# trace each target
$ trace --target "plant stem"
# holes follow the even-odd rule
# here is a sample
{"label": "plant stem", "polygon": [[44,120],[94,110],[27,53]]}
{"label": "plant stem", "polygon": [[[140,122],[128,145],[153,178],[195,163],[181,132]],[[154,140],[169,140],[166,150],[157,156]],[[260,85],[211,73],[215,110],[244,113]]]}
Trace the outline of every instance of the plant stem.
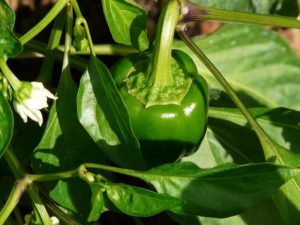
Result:
{"label": "plant stem", "polygon": [[28,188],[27,190],[30,197],[34,205],[34,207],[40,219],[43,223],[43,225],[52,225],[52,223],[47,211],[45,207],[43,202],[40,197],[38,188],[35,184],[31,184]]}
{"label": "plant stem", "polygon": [[268,160],[276,157],[282,164],[283,162],[282,158],[278,152],[276,147],[271,139],[256,121],[245,106],[241,101],[233,89],[220,72],[206,56],[198,47],[188,36],[185,31],[185,25],[180,25],[182,26],[178,26],[179,35],[190,48],[203,63],[210,71],[224,88],[232,100],[237,106],[243,114],[249,123],[252,128],[256,133],[261,143],[264,150],[265,155]]}
{"label": "plant stem", "polygon": [[[131,47],[123,45],[115,44],[97,44],[99,45],[94,45],[94,50],[96,55],[118,56],[126,56],[133,53],[137,53],[139,52],[135,49]],[[49,51],[45,49],[46,45],[43,43],[35,40],[28,43],[27,43],[25,47],[27,51],[22,53],[16,57],[21,58],[38,58],[36,57],[42,58],[45,56],[47,56]],[[64,46],[58,46],[58,48],[52,50],[53,54],[56,59],[60,59],[62,58]],[[73,48],[71,48],[70,51],[70,55],[74,56],[79,55],[90,55],[90,51],[77,51]],[[80,59],[80,60],[85,61],[84,59]]]}
{"label": "plant stem", "polygon": [[14,217],[15,219],[17,224],[19,225],[23,225],[24,223],[23,216],[21,211],[19,207],[15,207],[14,212],[13,210]]}
{"label": "plant stem", "polygon": [[80,225],[82,224],[78,222],[73,218],[64,212],[53,202],[46,197],[44,197],[42,196],[46,207],[52,212],[52,214],[59,218],[60,220],[65,222],[65,224],[72,225]]}
{"label": "plant stem", "polygon": [[15,75],[10,69],[7,64],[5,59],[4,58],[0,58],[0,67],[3,73],[10,84],[15,91],[19,90],[21,88],[22,84],[22,83]]}
{"label": "plant stem", "polygon": [[53,68],[55,60],[55,52],[54,50],[58,48],[62,34],[63,29],[65,22],[65,13],[66,12],[62,11],[55,20],[54,23],[50,36],[49,41],[47,48],[47,52],[46,57],[43,62],[40,72],[37,78],[37,81],[43,82],[45,84],[50,83],[53,71]]}
{"label": "plant stem", "polygon": [[180,6],[178,0],[170,0],[165,2],[160,15],[157,27],[153,54],[152,54],[148,68],[147,72],[149,84],[155,87],[165,87],[173,83],[173,79],[171,71],[172,53],[172,48],[174,35],[175,31],[180,15]]}
{"label": "plant stem", "polygon": [[[47,46],[43,43],[35,40],[31,40],[31,41],[27,43],[25,47],[29,50],[32,51],[38,52],[44,55],[48,54],[47,53]],[[84,71],[86,69],[87,61],[84,59],[75,56],[71,56],[73,57],[70,57],[70,62],[73,68],[74,68],[80,71]],[[54,52],[56,59],[62,61],[64,56],[64,54],[63,50],[56,49]]]}
{"label": "plant stem", "polygon": [[236,22],[256,24],[261,25],[265,25],[283,27],[296,28],[300,28],[300,23],[299,18],[288,17],[282,16],[275,16],[269,15],[257,14],[242,12],[238,12],[226,10],[217,9],[209,7],[197,5],[190,2],[186,0],[186,13],[183,19],[184,21],[197,20],[212,20],[223,21]]}
{"label": "plant stem", "polygon": [[82,167],[95,169],[99,169],[104,170],[121,174],[136,177],[138,177],[137,174],[142,172],[138,171],[132,170],[131,169],[127,169],[116,167],[109,166],[105,165],[90,163],[86,163],[81,165],[83,166]]}
{"label": "plant stem", "polygon": [[64,52],[63,63],[62,67],[63,71],[67,69],[67,68],[70,69],[70,63],[69,56],[72,43],[72,33],[73,15],[72,6],[69,4],[68,3],[67,10],[67,16],[66,29],[64,46],[65,46]]}
{"label": "plant stem", "polygon": [[23,46],[25,44],[32,39],[42,31],[48,24],[52,22],[52,20],[56,18],[56,17],[62,10],[68,2],[70,0],[58,0],[55,4],[43,19],[31,29],[26,33],[19,39]]}
{"label": "plant stem", "polygon": [[[108,55],[117,56],[115,55],[121,56],[125,56],[133,53],[137,53],[138,51],[135,49],[131,47],[123,45],[115,44],[101,44],[97,45],[94,45],[94,51],[96,55]],[[87,55],[91,53],[88,51],[81,51],[79,52],[72,48],[70,54],[73,55]],[[61,49],[61,47],[58,48]]]}
{"label": "plant stem", "polygon": [[82,14],[79,6],[77,0],[70,0],[71,4],[73,7],[75,13],[78,18],[84,18]]}
{"label": "plant stem", "polygon": [[45,208],[41,199],[40,200],[39,192],[37,186],[33,183],[26,177],[25,172],[22,166],[13,152],[10,146],[6,151],[4,155],[4,157],[13,173],[17,180],[23,180],[26,186],[22,185],[24,190],[27,185],[28,187],[27,191],[31,199],[40,219],[43,223],[43,225],[52,225],[50,218]]}
{"label": "plant stem", "polygon": [[0,225],[3,225],[10,215],[14,209],[17,205],[25,189],[28,184],[25,183],[24,180],[20,180],[15,183],[7,200],[4,206],[0,212]]}
{"label": "plant stem", "polygon": [[44,174],[29,174],[25,176],[27,177],[34,182],[38,182],[49,181],[63,179],[75,177],[78,177],[79,175],[78,169],[73,170],[56,173]]}
{"label": "plant stem", "polygon": [[23,168],[20,164],[18,160],[10,147],[9,146],[4,155],[4,157],[13,173],[16,178],[17,179],[21,179],[25,174],[25,172]]}

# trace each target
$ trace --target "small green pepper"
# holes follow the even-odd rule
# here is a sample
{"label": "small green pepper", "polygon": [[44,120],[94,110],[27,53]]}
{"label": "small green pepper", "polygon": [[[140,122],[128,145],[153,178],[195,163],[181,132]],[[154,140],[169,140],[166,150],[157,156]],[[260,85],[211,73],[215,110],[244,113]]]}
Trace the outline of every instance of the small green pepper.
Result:
{"label": "small green pepper", "polygon": [[182,156],[192,153],[197,150],[206,130],[207,114],[208,103],[207,96],[207,86],[205,82],[198,73],[195,65],[191,58],[183,52],[178,50],[172,50],[173,37],[178,18],[178,2],[175,0],[170,0],[162,10],[162,15],[159,21],[154,50],[131,55],[122,60],[112,68],[112,74],[129,113],[133,130],[139,141],[146,165],[150,167],[162,164],[176,161]]}

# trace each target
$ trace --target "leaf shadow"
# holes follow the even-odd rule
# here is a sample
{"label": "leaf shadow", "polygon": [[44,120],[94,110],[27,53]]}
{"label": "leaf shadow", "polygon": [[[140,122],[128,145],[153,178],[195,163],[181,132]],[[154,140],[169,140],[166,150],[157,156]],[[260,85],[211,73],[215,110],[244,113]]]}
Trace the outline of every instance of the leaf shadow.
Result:
{"label": "leaf shadow", "polygon": [[[99,151],[89,151],[90,149],[81,148],[81,149],[76,148],[65,147],[65,138],[61,134],[56,140],[55,146],[51,149],[38,149],[33,156],[34,157],[33,164],[34,170],[44,174],[59,172],[75,169],[84,162],[99,163],[104,163],[101,157],[96,157],[99,156]],[[89,214],[91,194],[89,186],[85,182],[78,178],[70,178],[72,179],[63,180],[63,179],[51,182],[47,182],[43,187],[47,193],[54,201],[71,210],[72,211],[77,211],[81,215],[85,217]],[[52,160],[56,159],[58,164],[55,165],[50,162],[44,161],[48,159]],[[72,204],[71,208],[68,204]],[[42,158],[37,157],[41,156]]]}
{"label": "leaf shadow", "polygon": [[280,107],[259,116],[267,116],[270,120],[273,126],[277,127],[282,129],[281,135],[284,140],[286,145],[288,145],[287,149],[288,149],[296,153],[300,153],[300,138],[299,140],[300,134],[300,112],[286,108]]}
{"label": "leaf shadow", "polygon": [[209,127],[213,132],[215,137],[222,146],[223,146],[233,159],[234,162],[239,164],[255,162],[263,162],[265,161],[262,149],[259,141],[257,137],[253,131],[247,127],[243,127],[230,122],[221,120],[219,119],[209,118]]}
{"label": "leaf shadow", "polygon": [[199,225],[203,224],[226,225],[231,225],[236,224],[243,225],[247,224],[264,225],[269,224],[276,225],[280,225],[284,224],[277,211],[271,199],[266,199],[260,204],[251,207],[245,211],[240,214],[234,216],[222,218],[206,217],[194,216],[182,215],[170,213],[171,218],[183,225]]}
{"label": "leaf shadow", "polygon": [[[243,179],[236,184],[230,180],[226,182],[226,179],[219,180],[199,178],[191,182],[182,190],[180,198],[185,200],[186,204],[182,207],[185,212],[189,212],[192,214],[206,217],[219,218],[221,219],[231,217],[236,215],[240,215],[244,221],[249,221],[249,224],[254,224],[253,219],[253,214],[255,214],[257,218],[265,218],[264,212],[267,211],[272,214],[272,217],[266,219],[270,220],[276,218],[280,221],[282,220],[278,211],[271,201],[272,197],[280,195],[282,192],[278,192],[278,188],[286,182],[288,182],[279,174],[276,176],[278,177],[271,181],[272,177],[266,178],[264,173],[258,174],[261,178],[257,180],[257,178]],[[282,196],[288,205],[288,212],[291,218],[297,222],[287,223],[293,225],[299,224],[300,220],[299,212],[294,204],[283,196]],[[255,211],[258,209],[265,210],[263,211]],[[256,182],[260,179],[260,183]],[[196,222],[195,218],[193,221]]]}
{"label": "leaf shadow", "polygon": [[[85,130],[80,123],[77,116],[76,103],[76,98],[77,88],[72,80],[70,72],[67,68],[63,73],[60,83],[58,93],[58,98],[53,104],[51,109],[47,126],[41,142],[34,151],[32,157],[32,166],[35,172],[40,173],[53,173],[76,169],[80,164],[88,162],[106,164],[109,162],[101,150]],[[78,178],[73,178],[65,181],[59,180],[56,182],[50,182],[46,183],[45,188],[53,200],[72,210],[78,210],[79,214],[86,215],[88,212],[91,194],[88,185]],[[59,186],[62,182],[66,182],[63,186]]]}
{"label": "leaf shadow", "polygon": [[137,15],[133,20],[130,26],[130,31],[129,29],[130,34],[130,38],[132,45],[133,46],[138,49],[142,51],[146,49],[149,46],[145,44],[144,45],[144,40],[142,40],[143,30],[142,31],[141,27],[144,27],[144,21],[145,19],[143,15]]}

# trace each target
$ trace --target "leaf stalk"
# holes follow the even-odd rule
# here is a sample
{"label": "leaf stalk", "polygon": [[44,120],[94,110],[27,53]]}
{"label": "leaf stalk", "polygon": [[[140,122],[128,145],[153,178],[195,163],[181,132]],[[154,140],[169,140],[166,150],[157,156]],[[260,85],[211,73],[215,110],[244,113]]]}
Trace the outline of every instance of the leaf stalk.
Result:
{"label": "leaf stalk", "polygon": [[291,28],[300,28],[300,24],[299,17],[295,18],[294,17],[278,16],[260,14],[256,14],[244,12],[238,12],[227,10],[216,9],[210,7],[202,6],[186,1],[185,8],[185,14],[183,17],[183,21],[188,21],[195,20],[193,21],[202,20],[213,20],[225,22],[231,22],[248,23],[260,25],[271,26]]}
{"label": "leaf stalk", "polygon": [[23,46],[25,44],[32,39],[37,35],[54,20],[57,16],[62,10],[69,1],[70,0],[60,0],[55,3],[55,4],[43,19],[26,33],[19,39]]}

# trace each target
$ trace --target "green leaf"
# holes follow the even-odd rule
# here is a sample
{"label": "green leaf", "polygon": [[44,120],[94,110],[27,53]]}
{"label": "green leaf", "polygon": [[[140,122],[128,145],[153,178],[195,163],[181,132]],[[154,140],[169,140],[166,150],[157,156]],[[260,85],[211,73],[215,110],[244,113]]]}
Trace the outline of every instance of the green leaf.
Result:
{"label": "green leaf", "polygon": [[297,16],[298,11],[297,2],[298,1],[292,0],[242,0],[244,1],[236,0],[222,0],[224,1],[216,0],[190,0],[194,3],[198,4],[202,6],[206,6],[215,8],[235,11],[244,12],[253,12],[263,14],[272,14],[274,13],[282,15]]}
{"label": "green leaf", "polygon": [[[279,108],[277,109],[252,109],[251,112],[258,122],[264,129],[277,143],[273,143],[278,149],[278,154],[280,159],[279,163],[287,165],[300,166],[299,148],[298,150],[299,142],[298,138],[300,126],[299,125],[299,112],[288,109]],[[285,220],[286,224],[294,225],[299,224],[300,220],[299,211],[300,213],[300,205],[297,196],[300,196],[299,190],[300,184],[300,177],[296,177],[285,184],[275,195],[274,199]],[[226,120],[242,126],[246,125],[246,121],[239,111],[232,109],[216,109],[212,108],[209,114],[211,117]],[[284,147],[293,151],[287,151]]]}
{"label": "green leaf", "polygon": [[[300,161],[299,154],[295,154],[298,152],[288,151],[289,145],[288,141],[294,141],[297,139],[297,135],[299,131],[298,118],[299,112],[282,108],[277,109],[254,109],[250,110],[252,114],[256,118],[258,122],[265,130],[269,136],[273,145],[276,149],[277,163],[295,167],[300,167]],[[240,125],[246,125],[246,120],[238,110],[234,109],[223,109],[211,108],[209,115],[210,117],[222,119]],[[283,139],[279,136],[283,133],[282,129],[286,128],[285,132],[289,134],[287,138]]]}
{"label": "green leaf", "polygon": [[142,217],[147,217],[152,216],[164,211],[169,210],[181,205],[183,203],[180,199],[163,194],[159,194],[146,189],[141,188],[127,185],[123,184],[114,184],[110,183],[112,184],[108,184],[107,190],[106,192],[109,198],[119,210],[126,214],[131,216]]}
{"label": "green leaf", "polygon": [[[11,141],[11,145],[18,159],[22,159],[22,166],[25,168],[31,168],[31,157],[29,157],[32,153],[35,148],[38,144],[41,139],[43,132],[44,127],[40,127],[36,122],[32,120],[28,120],[26,124],[24,122],[19,115],[18,115],[14,117],[14,134]],[[8,169],[10,171],[9,166]]]}
{"label": "green leaf", "polygon": [[132,0],[102,0],[103,8],[105,17],[109,27],[111,33],[114,40],[119,43],[132,46],[142,51],[147,49],[149,44],[146,31],[147,15],[146,11],[141,8]]}
{"label": "green leaf", "polygon": [[81,80],[77,98],[77,111],[80,122],[93,139],[114,162],[124,167],[135,168],[144,168],[143,159],[139,148],[139,144],[132,130],[128,113],[119,93],[114,83],[109,71],[103,63],[95,57],[91,57],[88,67]]}
{"label": "green leaf", "polygon": [[244,1],[236,0],[222,0],[224,1],[216,0],[191,0],[191,2],[198,4],[202,6],[206,6],[220,9],[236,11],[247,12],[252,12],[253,10],[252,6],[251,5],[251,1],[249,0],[242,0]]}
{"label": "green leaf", "polygon": [[[299,2],[296,0],[280,0],[280,3],[277,5],[276,10],[278,14],[283,15],[297,17],[299,14]],[[260,0],[255,0],[258,1]]]}
{"label": "green leaf", "polygon": [[175,214],[172,213],[171,216],[175,221],[182,225],[265,225],[269,224],[276,225],[280,225],[284,224],[277,211],[272,201],[269,199],[262,204],[256,205],[243,213],[235,216],[224,218],[215,218],[195,216],[187,216]]}
{"label": "green leaf", "polygon": [[[107,159],[97,145],[86,132],[78,120],[76,110],[76,100],[77,88],[71,77],[69,69],[65,69],[62,74],[61,80],[59,85],[57,94],[58,98],[52,106],[46,128],[42,138],[40,142],[33,153],[32,166],[36,173],[47,173],[58,172],[73,169],[85,162],[92,162],[104,164],[107,163]],[[62,206],[75,212],[80,212],[85,215],[89,214],[90,196],[89,186],[79,179],[69,179],[65,181],[60,180],[55,183],[48,183],[47,188],[53,200],[62,205]]]}
{"label": "green leaf", "polygon": [[7,148],[8,144],[9,144],[12,137],[13,132],[13,128],[14,124],[13,115],[10,107],[7,101],[4,97],[1,91],[0,92],[0,159],[2,155],[3,155]]}
{"label": "green leaf", "polygon": [[15,20],[15,14],[14,12],[11,8],[7,3],[6,0],[0,0],[0,29],[6,28],[10,30],[12,30],[14,26]]}
{"label": "green leaf", "polygon": [[299,12],[297,1],[293,0],[267,0],[263,1],[259,0],[251,0],[255,12],[260,13],[268,14],[269,13],[273,13],[282,15],[298,17],[297,16]]}
{"label": "green leaf", "polygon": [[[221,72],[239,94],[239,95],[248,106],[259,106],[264,105],[270,107],[285,107],[295,109],[300,109],[300,61],[297,55],[291,50],[286,41],[281,38],[277,33],[258,26],[252,26],[237,24],[231,24],[225,26],[210,36],[205,38],[197,37],[193,40],[199,46]],[[188,48],[183,42],[176,42],[175,47],[184,51],[190,55],[194,60],[198,68],[200,74],[204,76],[212,88],[222,89],[215,79],[206,68]]]}
{"label": "green leaf", "polygon": [[105,206],[103,196],[103,188],[98,186],[96,183],[94,183],[90,185],[92,193],[91,204],[91,210],[88,217],[88,222],[90,222],[97,221],[102,213],[108,210]]}
{"label": "green leaf", "polygon": [[[299,126],[300,118],[300,112],[293,110],[285,108],[276,108],[272,109],[264,108],[255,108],[250,110],[251,114],[253,115],[264,130],[266,132],[279,144],[286,148],[295,152],[300,153],[300,148],[299,150],[300,142],[299,136],[300,128],[300,124]],[[212,106],[209,110],[209,117],[211,118],[225,120],[229,122],[234,123],[240,126],[247,126],[247,121],[240,111],[236,109],[230,108],[212,108]]]}
{"label": "green leaf", "polygon": [[[252,162],[263,161],[264,159],[261,148],[254,145],[259,144],[257,139],[252,138],[255,134],[249,129],[238,126],[233,127],[232,125],[221,123],[218,121],[213,121],[215,134],[209,127],[207,133],[201,144],[201,145],[197,152],[190,156],[184,158],[181,160],[193,162],[202,168],[211,168],[226,162]],[[176,221],[183,225],[228,225],[226,224],[235,225],[246,225],[250,224],[261,225],[269,224],[276,225],[284,224],[272,201],[270,200],[255,205],[241,214],[234,216],[221,219],[217,218],[199,217],[193,216],[171,215]],[[209,117],[209,124],[212,125],[212,119]],[[239,147],[239,142],[244,146]]]}
{"label": "green leaf", "polygon": [[189,156],[182,158],[183,163],[185,161],[192,162],[201,168],[212,168],[218,165],[225,163],[234,163],[234,158],[227,151],[218,141],[214,135],[214,134],[210,128],[208,128],[205,136],[198,150],[193,154]]}
{"label": "green leaf", "polygon": [[23,225],[42,225],[42,222],[40,221],[39,216],[37,216],[35,211],[34,211],[30,214],[25,215],[25,224]]}
{"label": "green leaf", "polygon": [[13,29],[15,20],[15,14],[14,12],[6,2],[5,0],[0,0],[0,58],[5,57],[12,57],[17,55],[22,49],[22,45],[18,39],[13,33]]}
{"label": "green leaf", "polygon": [[6,57],[13,57],[19,54],[22,50],[22,45],[18,39],[13,33],[12,31],[7,28],[2,27],[1,29],[0,27],[0,56],[1,58]]}
{"label": "green leaf", "polygon": [[194,164],[189,162],[174,164],[167,164],[150,170],[146,172],[140,172],[135,176],[152,184],[159,193],[163,193],[181,199],[186,203],[171,211],[181,214],[206,216],[213,217],[228,217],[242,212],[252,206],[271,196],[272,193],[291,178],[299,173],[297,169],[291,169],[280,165],[264,163],[258,164],[248,164],[239,166],[234,164],[223,164],[211,169],[201,169]]}

